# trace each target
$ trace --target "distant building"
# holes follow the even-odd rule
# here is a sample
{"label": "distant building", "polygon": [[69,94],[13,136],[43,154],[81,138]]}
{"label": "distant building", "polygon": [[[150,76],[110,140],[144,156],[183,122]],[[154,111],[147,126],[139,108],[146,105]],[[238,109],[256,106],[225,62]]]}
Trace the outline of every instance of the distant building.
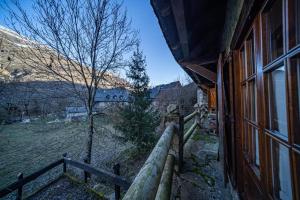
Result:
{"label": "distant building", "polygon": [[123,88],[114,88],[110,89],[98,89],[96,93],[95,99],[95,103],[99,103],[116,102],[128,102],[130,98],[129,95],[129,91]]}
{"label": "distant building", "polygon": [[[93,112],[95,112],[99,113],[104,112],[108,105],[110,105],[113,103],[129,103],[132,99],[130,95],[130,91],[124,88],[112,88],[108,89],[98,89],[96,92],[94,103],[95,103],[94,110]],[[178,92],[182,86],[181,85],[179,81],[175,81],[177,82],[172,82],[168,84],[159,85],[149,90],[150,94],[150,98],[153,102],[153,105],[158,105],[157,101],[160,101],[162,94],[169,93],[170,91],[173,95],[174,92]],[[87,115],[87,111],[85,107],[83,106],[68,106],[70,107],[66,107],[66,117],[67,119],[71,119],[83,117]]]}
{"label": "distant building", "polygon": [[66,107],[66,120],[72,120],[86,117],[87,115],[87,111],[85,107],[83,106],[81,107]]}

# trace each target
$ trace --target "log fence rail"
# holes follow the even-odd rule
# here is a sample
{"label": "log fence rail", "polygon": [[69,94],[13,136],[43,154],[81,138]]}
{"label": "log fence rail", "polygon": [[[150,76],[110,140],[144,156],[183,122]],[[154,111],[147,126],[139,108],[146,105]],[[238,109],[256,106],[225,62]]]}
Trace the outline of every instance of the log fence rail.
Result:
{"label": "log fence rail", "polygon": [[22,173],[18,174],[17,181],[0,190],[0,198],[1,198],[17,190],[16,199],[19,200],[23,199],[23,186],[32,181],[33,181],[42,175],[46,173],[52,169],[61,165],[63,165],[63,173],[67,173],[67,166],[70,166],[84,170],[84,179],[86,183],[88,178],[92,174],[109,182],[115,185],[115,196],[117,200],[120,199],[120,191],[121,186],[124,190],[127,190],[131,183],[119,174],[120,167],[118,163],[113,168],[118,170],[114,170],[114,173],[112,173],[102,169],[97,169],[88,164],[76,161],[71,159],[72,158],[67,158],[67,154],[63,154],[63,158],[56,161],[52,163],[38,171],[28,176],[24,177]]}

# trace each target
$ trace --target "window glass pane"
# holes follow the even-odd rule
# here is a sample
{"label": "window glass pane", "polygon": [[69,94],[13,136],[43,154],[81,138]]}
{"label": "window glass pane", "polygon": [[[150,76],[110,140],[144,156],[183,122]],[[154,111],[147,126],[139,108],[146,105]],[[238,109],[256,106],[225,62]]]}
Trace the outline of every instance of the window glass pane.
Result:
{"label": "window glass pane", "polygon": [[269,128],[279,134],[285,137],[288,137],[287,121],[286,110],[286,93],[285,72],[285,67],[283,66],[269,72],[268,77],[268,93],[269,115]]}
{"label": "window glass pane", "polygon": [[245,48],[243,47],[241,51],[241,63],[242,71],[241,69],[242,73],[242,80],[245,80],[246,78],[246,61]]}
{"label": "window glass pane", "polygon": [[252,31],[247,41],[248,48],[247,51],[247,60],[248,58],[247,72],[248,76],[250,76],[255,73],[255,59],[254,44],[254,40],[253,33]]}
{"label": "window glass pane", "polygon": [[295,14],[296,30],[296,39],[298,45],[300,42],[300,0],[295,0],[296,4],[295,9]]}
{"label": "window glass pane", "polygon": [[243,130],[244,134],[244,152],[248,153],[248,148],[249,150],[248,145],[249,140],[248,135],[248,131],[247,130],[248,126],[246,122],[247,121],[243,121],[243,128],[244,132]]}
{"label": "window glass pane", "polygon": [[298,99],[298,119],[300,119],[300,60],[298,57],[297,62],[297,69],[296,67],[297,71],[297,85],[298,91],[297,91],[298,93],[298,97],[297,95]]}
{"label": "window glass pane", "polygon": [[[298,59],[297,62],[298,66],[297,64],[297,86],[298,92],[297,90],[298,94],[297,96],[298,100],[298,120],[300,120],[300,59]],[[300,145],[300,138],[298,141]],[[298,127],[300,127],[300,124],[298,124]],[[300,137],[298,133],[298,138]]]}
{"label": "window glass pane", "polygon": [[249,117],[252,121],[256,122],[257,118],[257,114],[256,110],[257,104],[257,99],[256,86],[256,82],[254,81],[252,81],[248,83],[249,93],[249,106],[250,108],[249,113]]}
{"label": "window glass pane", "polygon": [[242,87],[243,95],[242,100],[243,98],[243,117],[246,118],[247,118],[247,106],[246,108],[247,104],[246,97],[247,99],[246,85],[243,85]]}
{"label": "window glass pane", "polygon": [[291,176],[290,167],[289,152],[288,148],[280,144],[275,141],[271,140],[271,156],[272,160],[273,188],[273,194],[276,198],[284,200],[288,200],[292,199],[292,193]]}
{"label": "window glass pane", "polygon": [[257,129],[255,127],[254,129],[254,140],[255,156],[255,165],[258,166],[260,165],[259,156],[259,134]]}
{"label": "window glass pane", "polygon": [[294,199],[300,199],[300,177],[299,179],[300,171],[300,153],[298,152],[293,152],[293,157],[294,155],[295,162],[293,168],[295,174],[296,172],[296,176],[293,177],[297,177],[294,180],[294,184],[297,188],[298,193],[294,195],[297,197]]}
{"label": "window glass pane", "polygon": [[296,123],[300,121],[300,54],[299,54],[297,55],[291,59],[291,75],[292,81],[291,79],[292,85],[291,84],[292,96],[294,102],[295,100],[293,107],[295,108],[293,111],[295,115],[293,115],[294,117],[293,119],[295,123],[293,128],[294,130],[293,134],[294,136],[295,141],[294,142],[299,145],[300,145],[300,136],[299,132],[300,128],[300,123]]}
{"label": "window glass pane", "polygon": [[269,58],[268,60],[269,62],[275,59],[281,55],[282,55],[283,51],[283,36],[282,15],[283,17],[282,10],[283,10],[282,5],[282,0],[276,0],[267,12],[266,16],[266,20],[267,30],[266,28],[267,34],[267,38],[269,45]]}

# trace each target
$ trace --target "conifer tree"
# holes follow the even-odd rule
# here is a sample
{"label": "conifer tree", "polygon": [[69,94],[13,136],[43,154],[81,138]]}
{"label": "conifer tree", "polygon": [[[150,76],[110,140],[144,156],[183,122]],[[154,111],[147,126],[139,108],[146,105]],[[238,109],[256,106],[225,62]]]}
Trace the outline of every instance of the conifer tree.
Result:
{"label": "conifer tree", "polygon": [[148,148],[152,147],[156,140],[155,133],[155,129],[159,124],[159,115],[156,109],[154,109],[151,105],[150,93],[148,89],[149,78],[146,72],[146,60],[142,52],[137,45],[137,49],[134,52],[129,65],[129,70],[127,76],[130,80],[131,85],[130,98],[131,99],[130,103],[122,107],[119,114],[121,119],[119,123],[116,128],[121,131],[124,135],[126,140],[129,140],[136,144],[138,148]]}

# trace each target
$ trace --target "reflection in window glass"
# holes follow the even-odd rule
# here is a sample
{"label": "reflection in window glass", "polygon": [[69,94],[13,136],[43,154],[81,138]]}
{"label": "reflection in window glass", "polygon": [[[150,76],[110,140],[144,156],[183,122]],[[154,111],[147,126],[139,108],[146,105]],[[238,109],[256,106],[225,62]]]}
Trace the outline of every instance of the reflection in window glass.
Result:
{"label": "reflection in window glass", "polygon": [[273,131],[277,132],[281,135],[285,137],[289,136],[288,135],[287,123],[286,106],[286,94],[285,71],[285,67],[283,66],[269,72],[268,79],[268,93],[269,115],[269,123],[270,127],[269,128]]}
{"label": "reflection in window glass", "polygon": [[249,87],[249,97],[250,103],[249,101],[250,105],[249,104],[250,108],[250,111],[249,116],[250,114],[250,119],[255,122],[256,122],[257,118],[257,114],[256,109],[257,105],[256,101],[257,102],[256,86],[256,82],[255,81],[251,81],[251,83],[250,81],[248,85]]}
{"label": "reflection in window glass", "polygon": [[297,63],[298,61],[297,68],[297,81],[298,95],[298,116],[299,114],[298,119],[300,119],[300,61],[298,58]]}
{"label": "reflection in window glass", "polygon": [[271,154],[272,162],[273,184],[273,194],[277,199],[288,200],[292,199],[291,180],[290,164],[289,157],[289,152],[288,148],[276,142],[271,140]]}
{"label": "reflection in window glass", "polygon": [[241,65],[242,63],[241,67],[242,65],[242,71],[241,69],[242,73],[242,80],[245,80],[246,78],[246,59],[245,52],[245,48],[243,47],[241,51]]}
{"label": "reflection in window glass", "polygon": [[254,144],[255,148],[255,165],[258,166],[260,165],[259,156],[259,134],[257,129],[255,128],[254,128],[255,146]]}
{"label": "reflection in window glass", "polygon": [[[293,91],[293,95],[295,102],[294,101],[295,106],[292,106],[296,108],[292,111],[296,113],[295,119],[293,120],[297,121],[295,122],[300,121],[300,54],[298,54],[290,60],[291,65],[292,83],[293,83],[291,87],[292,91]],[[300,144],[300,134],[298,134],[300,128],[300,124],[298,123],[296,123],[294,129],[294,133],[297,133],[295,134],[294,135],[295,143]]]}
{"label": "reflection in window glass", "polygon": [[244,86],[246,85],[242,86],[243,95],[242,99],[243,97],[243,112],[244,118],[248,118],[247,113],[247,104],[246,99],[247,97],[246,86]]}
{"label": "reflection in window glass", "polygon": [[243,124],[244,134],[244,150],[247,154],[248,152],[249,147],[248,149],[248,143],[249,141],[247,128],[248,128],[246,121],[245,120]]}
{"label": "reflection in window glass", "polygon": [[252,31],[248,39],[249,50],[247,51],[248,63],[247,70],[248,76],[250,76],[255,73],[255,57],[254,44],[254,40],[253,33]]}
{"label": "reflection in window glass", "polygon": [[296,20],[295,18],[296,26],[296,36],[297,44],[299,44],[300,42],[300,0],[295,0],[296,2],[295,11],[296,17],[295,15]]}
{"label": "reflection in window glass", "polygon": [[267,36],[269,44],[269,62],[275,59],[281,55],[282,55],[283,51],[283,38],[282,13],[283,8],[282,7],[282,0],[276,0],[269,10],[268,10],[266,15],[267,31]]}

